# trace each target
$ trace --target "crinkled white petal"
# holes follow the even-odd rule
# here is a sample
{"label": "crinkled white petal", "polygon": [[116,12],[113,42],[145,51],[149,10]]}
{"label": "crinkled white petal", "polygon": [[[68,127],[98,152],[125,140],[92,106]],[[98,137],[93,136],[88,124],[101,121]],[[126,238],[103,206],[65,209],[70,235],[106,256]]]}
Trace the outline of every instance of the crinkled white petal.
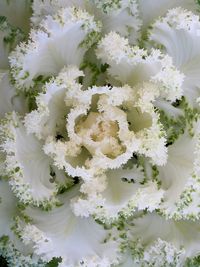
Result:
{"label": "crinkled white petal", "polygon": [[[0,70],[0,96],[1,94],[0,101],[0,120],[4,117],[6,113],[11,112],[14,110],[18,112],[22,115],[26,113],[27,109],[26,101],[24,97],[16,92],[16,90],[10,81],[9,72],[6,70]],[[5,154],[0,151],[0,176],[6,176],[5,171]]]}
{"label": "crinkled white petal", "polygon": [[133,1],[129,0],[111,1],[113,0],[106,1],[108,0],[101,1],[97,0],[97,1],[90,0],[88,5],[85,7],[98,18],[98,20],[102,21],[103,28],[102,29],[102,33],[105,34],[109,33],[111,31],[116,31],[122,36],[128,37],[131,43],[136,43],[139,36],[139,31],[141,27],[141,22],[139,18],[137,1],[133,0]]}
{"label": "crinkled white petal", "polygon": [[184,250],[180,248],[181,249],[178,249],[172,244],[168,242],[161,240],[163,239],[158,238],[156,242],[153,243],[155,244],[144,252],[144,262],[142,266],[147,266],[152,265],[157,267],[169,265],[176,266],[181,266],[182,263],[181,263],[184,252]]}
{"label": "crinkled white petal", "polygon": [[154,114],[151,127],[147,128],[146,128],[142,131],[138,132],[137,137],[142,141],[139,149],[139,153],[148,157],[153,164],[162,165],[166,164],[167,158],[166,137],[165,133],[162,128],[162,123],[161,125],[158,121],[159,117],[155,114]]}
{"label": "crinkled white petal", "polygon": [[8,266],[12,266],[29,267],[45,267],[47,263],[41,260],[40,260],[38,256],[33,254],[33,251],[29,249],[28,251],[27,246],[23,245],[21,241],[17,240],[17,245],[16,242],[12,242],[7,236],[3,236],[0,240],[0,256],[7,260],[6,261]]}
{"label": "crinkled white petal", "polygon": [[44,89],[44,93],[39,94],[36,99],[38,109],[28,113],[25,117],[25,125],[28,133],[34,133],[40,139],[45,139],[49,136],[67,135],[65,133],[66,116],[69,112],[72,105],[71,101],[66,96],[66,91],[70,95],[77,94],[81,87],[76,81],[78,77],[83,76],[82,70],[81,72],[75,67],[71,66],[68,68],[64,68],[59,74],[56,79],[51,81],[45,85]]}
{"label": "crinkled white petal", "polygon": [[82,0],[33,0],[32,9],[33,9],[33,13],[31,17],[31,20],[34,26],[39,26],[42,20],[47,16],[56,14],[60,9],[74,6],[83,8],[84,6],[84,1]]}
{"label": "crinkled white petal", "polygon": [[167,55],[162,54],[159,50],[154,49],[153,48],[149,54],[147,51],[136,46],[131,47],[128,43],[128,40],[113,32],[111,32],[102,39],[99,44],[96,52],[98,57],[105,63],[109,64],[109,68],[108,70],[111,76],[118,80],[123,84],[128,84],[134,86],[140,83],[147,82],[152,82],[159,86],[160,95],[166,99],[173,102],[174,101],[182,96],[182,86],[184,75],[179,72],[175,67],[172,62],[172,58]]}
{"label": "crinkled white petal", "polygon": [[130,43],[135,43],[139,36],[139,31],[141,27],[141,21],[139,17],[138,9],[138,5],[136,0],[131,0],[107,1],[98,1],[91,0],[87,1],[75,0],[71,1],[67,0],[55,0],[57,1],[49,0],[44,1],[40,0],[34,0],[33,5],[33,15],[31,19],[35,26],[39,24],[44,16],[55,14],[59,9],[64,8],[71,6],[81,7],[83,9],[94,15],[96,19],[102,22],[102,34],[106,34],[113,30],[118,32],[123,36],[129,37]]}
{"label": "crinkled white petal", "polygon": [[[192,258],[198,255],[200,250],[199,240],[200,234],[200,230],[199,221],[193,222],[194,221],[185,220],[175,221],[170,219],[166,221],[166,218],[160,216],[155,213],[150,213],[134,219],[133,220],[133,226],[129,226],[129,237],[130,241],[134,244],[133,247],[135,246],[135,251],[137,251],[137,246],[141,253],[139,253],[143,256],[139,259],[139,263],[147,263],[143,266],[148,266],[148,263],[150,263],[154,266],[160,267],[169,266],[183,266],[187,258]],[[134,255],[134,249],[133,252]]]}
{"label": "crinkled white petal", "polygon": [[164,52],[171,56],[175,65],[185,76],[183,86],[183,94],[186,98],[190,105],[197,106],[196,100],[200,95],[199,86],[200,56],[199,48],[200,42],[200,25],[199,16],[195,15],[191,12],[180,8],[169,10],[166,16],[158,20],[153,24],[153,28],[150,32],[150,38],[156,44],[162,45]]}
{"label": "crinkled white petal", "polygon": [[63,205],[54,209],[47,213],[38,209],[29,207],[25,210],[25,214],[29,216],[32,220],[30,224],[21,225],[22,240],[27,244],[32,243],[35,253],[45,260],[50,260],[54,257],[61,257],[62,259],[61,267],[86,266],[94,266],[108,267],[118,262],[119,245],[117,241],[114,241],[113,237],[109,235],[110,231],[105,230],[102,226],[98,224],[91,218],[86,218],[76,217],[72,212],[70,208],[70,202],[71,198],[77,195],[77,188],[75,188],[61,196],[61,201]]}
{"label": "crinkled white petal", "polygon": [[9,182],[13,191],[20,200],[24,203],[33,203],[37,205],[42,204],[45,206],[45,204],[56,203],[54,197],[58,189],[56,183],[52,181],[51,170],[51,160],[44,153],[42,149],[42,144],[31,134],[27,134],[25,128],[17,114],[13,112],[9,115],[7,115],[1,126],[1,138],[3,139],[1,147],[6,156],[5,168],[5,172],[9,177]]}
{"label": "crinkled white petal", "polygon": [[82,63],[83,57],[85,53],[97,39],[101,27],[98,22],[95,22],[94,17],[85,11],[72,7],[61,9],[55,16],[49,16],[41,22],[40,29],[32,31],[28,44],[22,43],[15,50],[10,57],[10,63],[12,68],[12,72],[16,82],[19,87],[29,88],[34,85],[34,81],[36,81],[42,77],[46,77],[58,74],[61,69],[65,66],[73,64],[78,66]]}
{"label": "crinkled white petal", "polygon": [[[109,223],[114,220],[118,219],[122,215],[126,217],[132,215],[135,210],[144,210],[146,209],[150,211],[154,210],[158,208],[160,203],[163,196],[164,190],[159,190],[156,183],[149,181],[144,182],[145,178],[142,168],[133,165],[133,167],[129,169],[121,168],[114,170],[110,170],[105,173],[106,177],[105,182],[98,177],[96,183],[100,183],[95,187],[95,183],[83,184],[81,187],[81,191],[87,195],[86,199],[80,198],[75,200],[73,204],[73,209],[76,215],[83,216],[87,216],[91,213],[96,218]],[[101,188],[96,194],[95,188]],[[105,184],[105,188],[101,187],[104,182]]]}

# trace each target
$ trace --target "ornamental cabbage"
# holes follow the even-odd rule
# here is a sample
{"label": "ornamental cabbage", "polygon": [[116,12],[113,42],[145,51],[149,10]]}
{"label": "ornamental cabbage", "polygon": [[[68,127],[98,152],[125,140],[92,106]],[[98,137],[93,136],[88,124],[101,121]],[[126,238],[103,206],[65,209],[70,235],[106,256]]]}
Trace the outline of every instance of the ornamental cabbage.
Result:
{"label": "ornamental cabbage", "polygon": [[200,86],[200,24],[199,1],[195,0],[114,0],[31,0],[10,1],[2,0],[0,4],[0,221],[0,263],[3,258],[9,267],[130,267],[134,266],[143,267],[151,266],[162,267],[188,267],[199,266],[200,248]]}

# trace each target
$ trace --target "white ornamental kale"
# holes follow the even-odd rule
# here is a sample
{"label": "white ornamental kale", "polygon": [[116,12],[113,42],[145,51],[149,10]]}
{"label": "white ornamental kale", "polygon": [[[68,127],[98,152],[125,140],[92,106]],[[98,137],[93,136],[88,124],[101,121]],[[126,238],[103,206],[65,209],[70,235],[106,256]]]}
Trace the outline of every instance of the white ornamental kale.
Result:
{"label": "white ornamental kale", "polygon": [[200,265],[200,77],[200,3],[196,0],[55,0],[0,0],[0,260],[6,261],[9,267],[149,267],[191,267]]}

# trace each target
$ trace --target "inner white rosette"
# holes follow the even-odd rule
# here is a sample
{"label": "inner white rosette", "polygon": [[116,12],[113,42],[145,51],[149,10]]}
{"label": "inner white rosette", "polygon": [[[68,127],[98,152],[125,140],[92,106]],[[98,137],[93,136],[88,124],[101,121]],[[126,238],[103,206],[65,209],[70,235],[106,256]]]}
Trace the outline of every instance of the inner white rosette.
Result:
{"label": "inner white rosette", "polygon": [[171,219],[167,220],[163,217],[154,212],[152,213],[148,213],[138,217],[129,222],[126,232],[130,243],[131,251],[133,259],[137,265],[135,266],[154,266],[159,267],[170,266],[179,267],[184,266],[185,262],[188,258],[192,258],[196,257],[199,253],[200,246],[199,242],[200,234],[200,230],[199,221],[195,221],[183,220],[176,221]]}
{"label": "inner white rosette", "polygon": [[163,52],[170,56],[173,60],[174,65],[185,75],[183,86],[183,94],[191,107],[198,107],[197,101],[196,101],[200,94],[199,84],[200,80],[199,76],[200,66],[200,54],[199,50],[200,42],[200,25],[199,16],[195,15],[190,11],[185,10],[179,7],[179,8],[172,9],[167,12],[166,16],[159,19],[152,25],[152,28],[149,32],[149,37],[153,42],[154,46],[159,46]]}
{"label": "inner white rosette", "polygon": [[98,58],[105,64],[105,63],[109,65],[108,72],[118,83],[123,85],[127,84],[133,87],[144,83],[149,83],[154,84],[154,86],[158,92],[157,98],[161,97],[171,102],[181,98],[182,94],[182,86],[184,75],[179,72],[173,64],[172,59],[170,56],[162,54],[158,49],[153,49],[149,52],[136,46],[130,46],[127,39],[114,32],[111,32],[103,38],[99,43],[96,53]]}
{"label": "inner white rosette", "polygon": [[120,256],[120,242],[115,240],[116,237],[114,229],[110,230],[105,230],[102,225],[95,222],[93,218],[83,218],[75,216],[71,210],[70,206],[71,199],[78,194],[79,189],[76,185],[75,187],[61,195],[59,197],[63,205],[55,208],[48,212],[43,211],[37,208],[26,207],[24,213],[31,220],[29,224],[22,220],[18,224],[18,230],[24,243],[32,245],[36,255],[40,256],[44,261],[48,261],[52,259],[52,257],[60,257],[63,261],[57,266],[68,267],[89,266],[93,267],[97,266],[102,267],[107,267],[117,264]]}
{"label": "inner white rosette", "polygon": [[13,191],[22,203],[28,204],[41,205],[47,208],[47,209],[58,202],[55,197],[59,189],[59,186],[66,186],[71,181],[63,172],[58,170],[55,166],[52,166],[52,161],[44,152],[42,148],[43,144],[32,134],[28,134],[20,117],[14,112],[6,115],[4,119],[1,122],[0,132],[1,144],[0,148],[5,155],[4,174],[8,176],[9,180],[8,181]]}
{"label": "inner white rosette", "polygon": [[124,164],[131,158],[133,153],[138,153],[147,157],[156,164],[162,165],[166,162],[167,152],[165,145],[165,134],[159,121],[159,115],[155,112],[152,104],[147,101],[143,90],[137,91],[128,86],[118,87],[93,87],[82,92],[81,85],[75,80],[84,74],[74,67],[69,67],[60,73],[57,78],[47,83],[44,89],[44,93],[40,93],[36,99],[38,108],[26,116],[25,123],[28,132],[36,134],[38,138],[43,139],[45,143],[44,149],[45,153],[52,157],[56,166],[60,169],[64,169],[69,175],[76,176],[81,176],[83,179],[90,180],[94,174],[110,168],[117,168]]}
{"label": "inner white rosette", "polygon": [[57,75],[61,69],[65,66],[72,64],[79,66],[82,63],[85,52],[98,40],[98,35],[101,29],[101,25],[97,22],[95,22],[94,17],[85,11],[75,7],[68,7],[70,8],[61,9],[58,13],[53,16],[49,16],[40,23],[40,27],[36,30],[32,30],[28,43],[21,43],[11,55],[10,58],[10,62],[13,76],[18,87],[21,88],[29,89],[36,83],[44,78],[54,75]]}

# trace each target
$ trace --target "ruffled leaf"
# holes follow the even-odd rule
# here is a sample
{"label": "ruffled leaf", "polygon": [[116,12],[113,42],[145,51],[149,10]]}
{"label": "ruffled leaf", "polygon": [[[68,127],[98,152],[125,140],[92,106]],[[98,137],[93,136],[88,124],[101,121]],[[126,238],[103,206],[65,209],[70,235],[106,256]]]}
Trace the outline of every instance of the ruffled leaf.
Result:
{"label": "ruffled leaf", "polygon": [[132,225],[133,226],[129,225],[129,241],[132,247],[132,255],[136,257],[140,267],[141,266],[149,266],[149,264],[156,266],[175,266],[183,266],[187,258],[192,258],[198,255],[199,251],[199,240],[200,230],[198,221],[196,222],[185,220],[176,221],[172,220],[167,220],[163,217],[160,216],[155,213],[151,214],[147,214],[132,220]]}
{"label": "ruffled leaf", "polygon": [[32,218],[31,223],[23,225],[23,222],[19,223],[19,231],[21,227],[22,240],[27,244],[33,244],[33,246],[35,253],[45,260],[50,260],[54,257],[61,257],[62,261],[58,266],[71,266],[69,267],[78,266],[105,266],[107,267],[118,262],[119,250],[119,244],[113,240],[113,237],[109,236],[110,231],[104,230],[102,226],[98,224],[91,218],[83,219],[74,215],[70,208],[70,199],[77,195],[77,188],[75,188],[62,195],[60,201],[64,203],[61,207],[55,208],[51,211],[47,213],[38,209],[34,209],[30,207],[25,210],[25,214]]}
{"label": "ruffled leaf", "polygon": [[139,31],[141,27],[141,23],[138,12],[138,6],[137,1],[132,1],[128,0],[122,1],[123,0],[115,1],[101,1],[97,0],[95,1],[89,0],[90,5],[87,5],[87,9],[91,12],[94,13],[98,20],[102,21],[103,26],[102,31],[103,35],[108,33],[111,31],[116,31],[122,36],[129,38],[131,43],[137,43],[137,39],[139,38]]}
{"label": "ruffled leaf", "polygon": [[157,21],[153,24],[153,28],[150,32],[150,39],[154,41],[155,45],[163,46],[161,47],[167,54],[171,56],[175,65],[185,76],[183,86],[183,94],[186,98],[187,102],[193,107],[197,107],[196,99],[200,96],[199,87],[200,55],[199,51],[200,39],[199,33],[200,29],[200,24],[199,17],[195,15],[190,11],[185,10],[181,8],[177,8],[169,11],[166,16]]}
{"label": "ruffled leaf", "polygon": [[154,49],[153,48],[149,54],[147,51],[136,46],[131,47],[128,43],[128,40],[113,32],[111,32],[104,38],[100,41],[97,51],[97,57],[101,59],[103,63],[109,64],[109,68],[108,70],[110,75],[123,84],[128,84],[133,87],[145,82],[152,82],[159,87],[159,95],[164,98],[172,102],[178,99],[182,96],[182,85],[184,76],[176,69],[172,62],[172,58],[167,55],[162,54],[159,50]]}
{"label": "ruffled leaf", "polygon": [[97,40],[100,29],[100,25],[94,21],[94,17],[85,11],[83,11],[74,7],[62,9],[53,17],[49,16],[41,23],[39,30],[32,31],[29,42],[27,44],[21,43],[11,55],[10,60],[13,75],[15,79],[16,83],[19,88],[23,87],[27,89],[33,86],[36,81],[42,77],[47,77],[58,74],[61,69],[65,66],[73,64],[78,66],[82,63],[84,54]]}
{"label": "ruffled leaf", "polygon": [[140,0],[139,2],[139,6],[140,14],[143,24],[143,30],[147,29],[147,27],[151,25],[157,18],[165,15],[169,9],[180,7],[190,10],[194,12],[197,12],[198,8],[196,1],[190,0],[178,0],[174,1],[168,0]]}
{"label": "ruffled leaf", "polygon": [[12,189],[21,202],[26,203],[32,203],[36,205],[42,205],[47,207],[52,205],[56,203],[55,196],[58,190],[58,187],[53,178],[51,174],[51,166],[52,162],[44,153],[42,149],[42,143],[37,140],[33,135],[26,133],[26,130],[18,115],[14,112],[9,115],[7,115],[1,126],[1,136],[2,142],[1,147],[6,156],[5,168],[5,172],[9,177],[9,182]]}
{"label": "ruffled leaf", "polygon": [[19,215],[19,210],[17,207],[18,201],[14,196],[7,181],[1,180],[0,178],[0,218],[1,216],[0,225],[0,255],[7,259],[8,266],[35,267],[42,267],[45,265],[36,255],[32,256],[32,251],[29,246],[24,246],[17,236],[16,237],[13,231],[14,220],[14,216]]}
{"label": "ruffled leaf", "polygon": [[[91,183],[81,185],[81,191],[88,197],[76,199],[73,204],[73,209],[76,215],[87,216],[91,214],[96,218],[109,224],[113,221],[118,220],[123,216],[126,218],[131,216],[136,210],[144,210],[146,209],[152,211],[159,207],[164,192],[163,190],[159,190],[157,184],[150,181],[146,181],[143,169],[134,164],[131,164],[131,159],[128,164],[134,165],[130,168],[119,168],[115,170],[110,170],[105,173],[106,177],[105,181],[97,177],[95,182],[95,176]],[[99,190],[94,190],[97,188]]]}

